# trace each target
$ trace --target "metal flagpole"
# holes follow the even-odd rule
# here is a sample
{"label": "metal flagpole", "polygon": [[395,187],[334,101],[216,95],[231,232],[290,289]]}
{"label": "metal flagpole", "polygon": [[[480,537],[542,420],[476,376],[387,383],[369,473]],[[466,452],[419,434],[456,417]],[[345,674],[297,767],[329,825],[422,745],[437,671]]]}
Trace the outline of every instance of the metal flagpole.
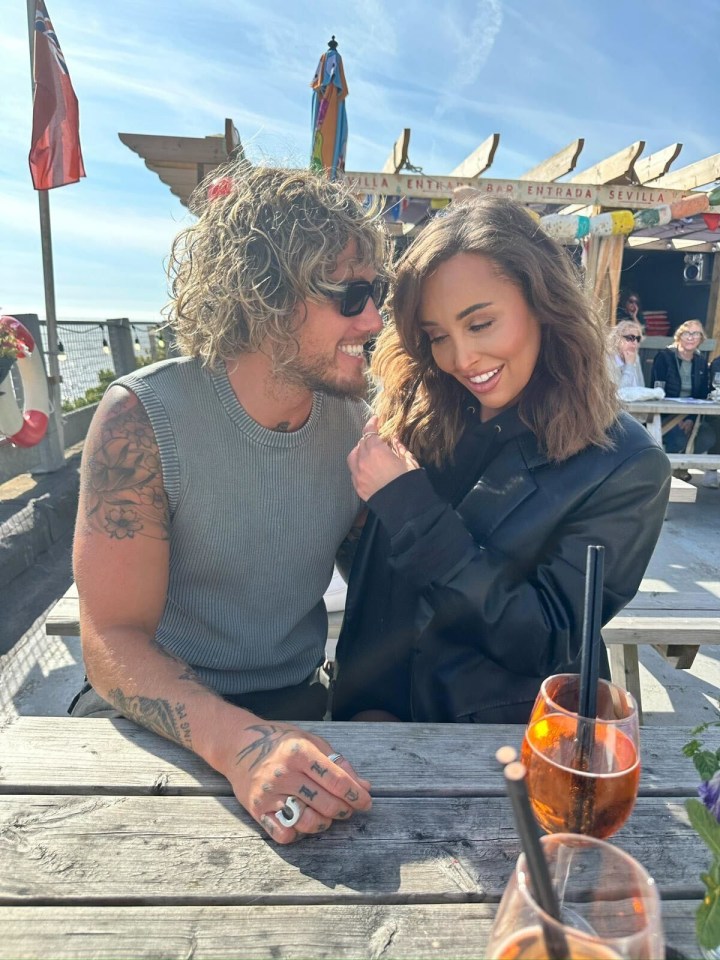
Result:
{"label": "metal flagpole", "polygon": [[[38,190],[38,196],[41,243],[48,350],[47,356],[49,369],[48,388],[50,403],[50,415],[46,437],[37,447],[41,463],[31,471],[34,473],[48,473],[59,469],[65,464],[62,419],[61,381],[58,359],[57,317],[56,312],[49,199],[47,190]],[[27,0],[28,34],[29,38],[31,90],[34,98],[34,82],[35,0]]]}

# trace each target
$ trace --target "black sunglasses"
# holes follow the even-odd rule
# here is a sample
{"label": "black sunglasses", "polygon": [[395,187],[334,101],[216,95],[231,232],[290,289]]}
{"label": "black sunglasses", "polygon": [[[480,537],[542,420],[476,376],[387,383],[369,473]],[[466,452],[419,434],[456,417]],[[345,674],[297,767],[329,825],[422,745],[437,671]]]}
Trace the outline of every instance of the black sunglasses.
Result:
{"label": "black sunglasses", "polygon": [[635,342],[640,343],[643,337],[639,335],[622,335],[623,339],[628,342]]}
{"label": "black sunglasses", "polygon": [[372,282],[365,280],[354,280],[347,283],[341,291],[329,294],[330,297],[340,301],[340,314],[345,317],[353,317],[359,315],[366,307],[368,299],[372,298],[374,304],[378,310],[382,307],[388,293],[389,283],[386,279],[377,276]]}

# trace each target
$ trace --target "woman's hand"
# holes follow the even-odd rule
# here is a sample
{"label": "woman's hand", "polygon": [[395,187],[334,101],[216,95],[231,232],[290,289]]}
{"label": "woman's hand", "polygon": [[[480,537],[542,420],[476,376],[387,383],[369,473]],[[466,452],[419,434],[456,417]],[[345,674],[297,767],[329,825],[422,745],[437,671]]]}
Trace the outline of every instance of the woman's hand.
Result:
{"label": "woman's hand", "polygon": [[389,444],[379,438],[378,431],[378,417],[372,417],[365,426],[362,437],[347,459],[355,489],[362,500],[366,501],[376,492],[401,475],[415,469],[419,469],[419,465],[410,452],[396,438]]}

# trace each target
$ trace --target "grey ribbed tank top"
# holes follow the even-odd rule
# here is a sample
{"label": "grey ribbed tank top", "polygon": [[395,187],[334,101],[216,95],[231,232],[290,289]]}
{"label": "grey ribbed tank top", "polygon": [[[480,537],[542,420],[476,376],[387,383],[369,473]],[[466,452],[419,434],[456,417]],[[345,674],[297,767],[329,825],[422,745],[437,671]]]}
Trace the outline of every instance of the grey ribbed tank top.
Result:
{"label": "grey ribbed tank top", "polygon": [[224,368],[212,372],[190,357],[156,363],[117,380],[142,402],[155,432],[170,509],[170,566],[167,602],[157,631],[157,642],[193,667],[203,681],[224,695],[274,689],[302,682],[323,659],[327,632],[327,615],[322,597],[332,577],[334,556],[362,505],[353,488],[345,458],[358,440],[369,410],[362,401],[315,394],[310,418],[300,430],[288,434],[265,429],[250,417],[237,400]]}

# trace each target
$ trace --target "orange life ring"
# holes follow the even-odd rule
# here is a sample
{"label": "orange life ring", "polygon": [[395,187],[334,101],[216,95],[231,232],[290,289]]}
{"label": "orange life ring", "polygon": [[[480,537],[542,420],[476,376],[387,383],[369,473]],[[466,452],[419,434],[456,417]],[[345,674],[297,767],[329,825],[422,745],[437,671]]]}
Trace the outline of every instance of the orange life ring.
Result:
{"label": "orange life ring", "polygon": [[0,436],[4,435],[15,445],[21,447],[31,447],[40,442],[46,434],[49,414],[49,398],[45,373],[41,354],[30,331],[16,318],[8,316],[0,316],[0,325],[11,332],[22,347],[23,353],[19,352],[16,360],[23,384],[24,396],[24,410],[19,410],[8,375],[0,386]]}

